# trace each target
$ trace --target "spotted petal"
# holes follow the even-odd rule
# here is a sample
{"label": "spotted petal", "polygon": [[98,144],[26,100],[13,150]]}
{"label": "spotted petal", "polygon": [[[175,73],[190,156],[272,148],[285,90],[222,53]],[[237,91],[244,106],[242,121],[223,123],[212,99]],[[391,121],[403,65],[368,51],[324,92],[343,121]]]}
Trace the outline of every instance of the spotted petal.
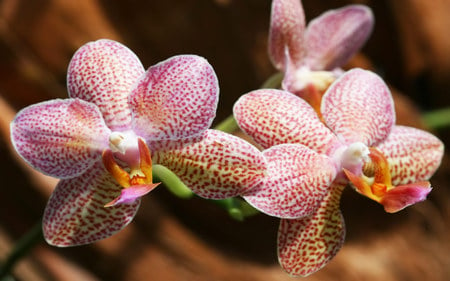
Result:
{"label": "spotted petal", "polygon": [[89,169],[100,156],[102,151],[108,144],[108,138],[110,131],[106,126],[99,110],[95,105],[79,99],[67,99],[63,100],[53,100],[36,104],[23,109],[16,116],[11,125],[11,140],[16,150],[31,166],[40,171],[51,176],[61,178],[69,178],[77,176]]}
{"label": "spotted petal", "polygon": [[274,0],[272,3],[271,19],[269,35],[269,55],[275,67],[280,70],[284,71],[286,67],[286,63],[291,63],[298,67],[302,62],[305,55],[304,40],[305,18],[303,8],[301,2],[298,0]]}
{"label": "spotted petal", "polygon": [[141,63],[134,53],[125,46],[117,42],[110,40],[104,39],[88,43],[81,47],[74,55],[69,65],[67,77],[67,84],[70,97],[83,99],[96,104],[100,109],[109,128],[113,130],[125,129],[130,127],[131,117],[131,112],[127,102],[127,99],[134,85],[138,79],[145,71]]}
{"label": "spotted petal", "polygon": [[368,7],[361,5],[350,5],[339,9],[327,11],[327,12],[316,18],[309,23],[306,32],[306,43],[308,52],[306,60],[309,67],[313,70],[332,70],[337,67],[343,66],[362,46],[368,38],[373,28],[374,20],[373,14]]}
{"label": "spotted petal", "polygon": [[107,208],[103,206],[115,198],[121,193],[121,188],[103,167],[100,161],[89,170],[79,177],[60,181],[48,202],[44,213],[43,222],[43,230],[45,239],[49,244],[62,247],[88,244],[109,237],[125,227],[133,218],[137,212],[140,201],[139,199],[135,200],[132,204],[122,204]]}
{"label": "spotted petal", "polygon": [[129,102],[134,114],[133,125],[143,138],[155,140],[188,138],[202,134],[211,124],[216,112],[219,91],[217,78],[212,67],[204,58],[193,55],[183,55],[170,58],[150,68],[130,97]]}
{"label": "spotted petal", "polygon": [[317,271],[326,265],[336,254],[342,246],[345,238],[345,227],[343,218],[339,208],[339,201],[345,184],[335,182],[330,193],[325,197],[320,206],[314,214],[308,217],[291,220],[282,218],[278,232],[278,255],[279,261],[284,270],[292,276],[307,276]]}
{"label": "spotted petal", "polygon": [[336,169],[334,163],[329,157],[319,154],[308,148],[302,145],[296,144],[281,144],[270,148],[262,152],[268,163],[268,173],[265,181],[245,194],[244,199],[254,207],[259,210],[269,215],[285,218],[297,218],[311,215],[318,207],[324,197],[329,191],[330,186],[336,175]]}
{"label": "spotted petal", "polygon": [[259,144],[265,148],[284,143],[297,143],[302,144],[314,150],[319,153],[325,153],[338,144],[336,136],[322,123],[314,110],[302,99],[288,92],[284,91],[268,89],[254,91],[242,96],[236,103],[234,107],[234,115],[241,129],[255,140]]}
{"label": "spotted petal", "polygon": [[326,124],[341,138],[348,143],[361,142],[369,146],[373,146],[386,139],[392,128],[395,123],[395,115],[393,102],[391,94],[387,86],[381,78],[372,72],[359,69],[354,69],[345,73],[331,85],[323,97],[321,107],[321,111]]}
{"label": "spotted petal", "polygon": [[214,130],[207,130],[202,136],[195,139],[189,139],[178,141],[167,141],[155,142],[150,144],[154,153],[154,163],[161,164],[173,171],[183,182],[199,196],[211,199],[221,199],[236,196],[243,194],[258,184],[263,180],[266,169],[266,163],[260,151],[247,142],[235,136]]}
{"label": "spotted petal", "polygon": [[403,126],[394,126],[392,131],[386,140],[376,148],[383,152],[387,159],[390,167],[391,178],[393,185],[402,185],[427,180],[432,176],[441,163],[444,151],[444,145],[438,138],[427,132],[414,128]]}

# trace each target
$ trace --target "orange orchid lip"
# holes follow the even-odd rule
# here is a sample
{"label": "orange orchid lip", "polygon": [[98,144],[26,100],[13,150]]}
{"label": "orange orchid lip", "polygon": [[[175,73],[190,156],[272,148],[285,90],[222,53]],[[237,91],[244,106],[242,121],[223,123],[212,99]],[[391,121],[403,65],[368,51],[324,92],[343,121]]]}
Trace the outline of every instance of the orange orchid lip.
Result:
{"label": "orange orchid lip", "polygon": [[[359,176],[353,173],[346,169],[343,169],[347,177],[357,190],[357,191],[366,196],[378,202],[380,202],[383,196],[390,190],[394,187],[391,182],[391,178],[388,161],[381,151],[375,148],[371,147],[369,149],[370,152],[369,157],[371,160],[371,162],[366,164],[363,168],[363,173]],[[366,176],[367,173],[370,177]]]}
{"label": "orange orchid lip", "polygon": [[[346,169],[342,169],[349,180],[358,192],[383,205],[386,211],[391,213],[396,212],[410,205],[420,201],[423,201],[431,190],[430,182],[426,181],[421,181],[404,185],[395,186],[392,184],[389,164],[386,158],[382,152],[375,148],[369,148],[370,152],[369,156],[372,161],[364,166],[362,175],[359,176]],[[371,175],[369,177],[365,175],[365,174]]]}
{"label": "orange orchid lip", "polygon": [[105,168],[124,189],[137,189],[132,191],[126,192],[123,191],[121,195],[105,205],[106,208],[112,206],[127,200],[122,200],[122,196],[126,196],[128,201],[132,199],[136,199],[146,194],[156,187],[160,183],[154,184],[152,181],[152,163],[150,150],[146,144],[141,138],[137,138],[139,154],[139,168],[130,167],[131,171],[128,172],[118,164],[111,149],[105,149],[102,154],[102,160]]}
{"label": "orange orchid lip", "polygon": [[122,187],[126,188],[130,186],[130,176],[128,172],[127,172],[121,167],[117,163],[114,158],[113,153],[110,149],[105,149],[102,154],[102,159],[104,166],[106,169]]}

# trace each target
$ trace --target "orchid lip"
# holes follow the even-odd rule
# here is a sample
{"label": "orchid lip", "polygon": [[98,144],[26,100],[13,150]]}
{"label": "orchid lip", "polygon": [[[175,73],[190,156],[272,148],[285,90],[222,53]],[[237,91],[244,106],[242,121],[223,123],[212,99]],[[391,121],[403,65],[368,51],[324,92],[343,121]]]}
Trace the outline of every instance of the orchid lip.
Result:
{"label": "orchid lip", "polygon": [[383,205],[386,211],[391,213],[399,211],[408,206],[424,200],[426,196],[431,190],[431,184],[427,181],[421,181],[404,185],[394,186],[392,183],[390,170],[388,161],[384,154],[377,149],[371,147],[369,156],[370,160],[364,164],[360,176],[345,168],[342,170],[358,192]]}
{"label": "orchid lip", "polygon": [[121,204],[130,204],[134,203],[134,201],[150,192],[151,191],[159,185],[161,183],[154,183],[150,184],[138,185],[130,186],[132,187],[122,189],[121,194],[110,202],[104,205],[105,208],[112,207]]}
{"label": "orchid lip", "polygon": [[357,191],[370,198],[378,202],[381,202],[382,197],[390,190],[394,188],[391,181],[389,166],[388,162],[384,154],[377,149],[372,147],[367,150],[371,152],[359,171],[351,170],[344,167],[344,172]]}

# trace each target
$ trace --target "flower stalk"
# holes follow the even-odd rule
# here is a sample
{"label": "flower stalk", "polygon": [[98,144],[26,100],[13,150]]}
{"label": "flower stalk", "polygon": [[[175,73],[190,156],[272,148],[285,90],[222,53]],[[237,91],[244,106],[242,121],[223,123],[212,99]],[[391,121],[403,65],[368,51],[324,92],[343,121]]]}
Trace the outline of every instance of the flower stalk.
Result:
{"label": "flower stalk", "polygon": [[235,119],[233,115],[231,115],[229,116],[214,127],[217,130],[229,133],[231,133],[235,132],[239,128]]}
{"label": "flower stalk", "polygon": [[162,165],[156,164],[153,167],[153,176],[156,182],[162,182],[167,189],[173,194],[178,197],[184,199],[189,199],[193,197],[193,193],[174,173],[167,168]]}
{"label": "flower stalk", "polygon": [[450,126],[450,108],[443,108],[445,109],[434,110],[429,112],[423,113],[422,118],[428,128],[433,129],[439,129]]}
{"label": "flower stalk", "polygon": [[41,220],[33,226],[27,233],[20,238],[15,245],[11,252],[7,257],[7,258],[0,267],[0,280],[5,280],[6,277],[9,276],[16,263],[23,257],[38,243],[43,241],[42,224]]}

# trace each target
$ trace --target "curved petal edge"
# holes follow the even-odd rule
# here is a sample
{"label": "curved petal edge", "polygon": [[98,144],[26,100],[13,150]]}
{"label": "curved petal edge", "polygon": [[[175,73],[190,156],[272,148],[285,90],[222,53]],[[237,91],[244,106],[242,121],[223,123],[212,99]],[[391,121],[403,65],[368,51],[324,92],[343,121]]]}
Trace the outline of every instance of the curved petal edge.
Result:
{"label": "curved petal edge", "polygon": [[334,82],[328,89],[323,97],[321,107],[321,112],[325,122],[342,140],[348,144],[355,142],[361,142],[368,146],[374,146],[383,141],[387,138],[395,123],[395,112],[394,105],[390,90],[382,79],[373,72],[356,68],[345,73]]}
{"label": "curved petal edge", "polygon": [[92,243],[110,236],[116,233],[129,224],[134,217],[138,209],[140,203],[139,199],[130,204],[123,204],[107,208],[103,206],[111,201],[119,195],[122,189],[104,169],[100,161],[88,171],[79,177],[60,181],[48,202],[43,217],[43,231],[45,240],[51,245],[60,247],[75,246]]}
{"label": "curved petal edge", "polygon": [[106,126],[99,110],[94,104],[78,99],[65,99],[63,100],[52,100],[32,105],[21,110],[11,123],[10,127],[12,144],[21,157],[34,168],[50,176],[61,178],[70,178],[80,175],[94,164],[100,158],[102,150],[108,145],[108,137],[111,131]]}
{"label": "curved petal edge", "polygon": [[278,144],[289,143],[297,143],[302,144],[320,153],[326,154],[340,143],[334,134],[321,122],[316,112],[302,99],[288,92],[274,89],[264,89],[251,92],[240,97],[234,106],[233,111],[236,120],[240,128],[265,149]]}
{"label": "curved petal edge", "polygon": [[336,175],[336,170],[335,165],[331,158],[317,153],[310,149],[302,145],[296,144],[282,144],[270,148],[264,151],[263,154],[268,164],[268,172],[264,182],[251,190],[243,196],[247,202],[257,209],[269,215],[284,218],[298,218],[310,215],[318,208],[325,195],[329,192],[330,186]]}
{"label": "curved petal edge", "polygon": [[210,199],[222,199],[237,196],[244,194],[262,182],[266,173],[266,162],[260,151],[255,147],[242,139],[220,131],[212,130],[208,130],[200,137],[176,141],[162,141],[149,143],[155,156],[153,160],[155,164],[160,164],[166,167],[176,174],[193,192],[202,197]]}
{"label": "curved petal edge", "polygon": [[86,44],[79,48],[72,58],[68,68],[67,77],[67,87],[69,92],[69,96],[73,98],[79,98],[97,105],[102,113],[106,123],[112,130],[121,130],[128,129],[131,124],[131,112],[127,102],[129,96],[135,84],[138,80],[140,76],[144,74],[145,70],[137,56],[127,47],[116,41],[105,39],[101,39]]}
{"label": "curved petal edge", "polygon": [[309,67],[313,70],[332,70],[345,64],[363,45],[367,40],[372,31],[374,23],[374,17],[370,8],[363,5],[349,5],[342,8],[328,11],[313,20],[309,23],[305,33],[306,41],[308,52],[306,60]]}
{"label": "curved petal edge", "polygon": [[385,141],[378,145],[378,149],[383,152],[387,159],[389,164],[393,185],[402,185],[420,181],[428,180],[433,175],[440,165],[444,154],[444,144],[435,136],[425,131],[410,127],[397,125],[393,127],[392,132]]}
{"label": "curved petal edge", "polygon": [[146,139],[157,140],[172,140],[195,137],[201,134],[210,127],[215,116],[218,101],[219,91],[218,80],[213,68],[204,58],[194,55],[179,55],[168,59],[149,68],[146,73],[139,82],[129,98],[129,102],[133,115],[133,129]]}
{"label": "curved petal edge", "polygon": [[278,256],[279,262],[283,269],[290,275],[294,277],[300,276],[304,277],[316,272],[326,265],[337,253],[343,245],[345,237],[345,225],[339,206],[340,197],[345,186],[345,184],[334,182],[331,191],[325,198],[315,213],[307,217],[293,220],[285,219],[281,220],[278,232]]}

